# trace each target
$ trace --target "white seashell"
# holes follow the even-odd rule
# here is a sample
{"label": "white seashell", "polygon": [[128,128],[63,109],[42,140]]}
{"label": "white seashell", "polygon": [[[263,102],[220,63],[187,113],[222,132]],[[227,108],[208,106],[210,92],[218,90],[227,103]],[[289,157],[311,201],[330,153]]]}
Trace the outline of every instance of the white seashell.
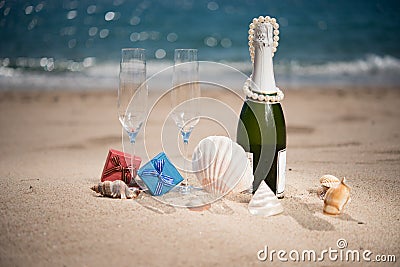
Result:
{"label": "white seashell", "polygon": [[340,214],[344,207],[350,200],[350,190],[351,190],[349,186],[345,184],[345,178],[343,178],[339,185],[335,188],[332,187],[327,191],[324,202],[324,210],[323,208],[324,213],[330,214],[332,215],[336,215]]}
{"label": "white seashell", "polygon": [[319,198],[322,200],[324,200],[327,192],[329,189],[330,188],[335,188],[339,186],[340,184],[340,180],[336,177],[332,175],[323,175],[320,179],[321,188],[319,188],[317,193]]}
{"label": "white seashell", "polygon": [[340,180],[336,177],[332,175],[324,175],[320,178],[320,182],[322,186],[329,188],[333,187],[335,188],[340,184]]}
{"label": "white seashell", "polygon": [[130,189],[123,181],[119,180],[114,180],[116,181],[109,181],[101,182],[98,184],[91,187],[91,189],[97,193],[99,193],[103,196],[107,196],[108,197],[125,199],[128,198],[136,198],[139,194],[139,190],[136,188]]}
{"label": "white seashell", "polygon": [[250,165],[245,152],[243,148],[229,138],[224,136],[210,136],[200,141],[194,150],[192,163],[193,171],[205,190],[213,194],[223,195],[231,191],[233,193],[238,193],[251,188],[254,178]]}
{"label": "white seashell", "polygon": [[248,206],[249,212],[254,215],[270,216],[278,214],[283,212],[283,208],[281,204],[278,199],[272,191],[264,181],[262,181],[259,186],[251,200]]}

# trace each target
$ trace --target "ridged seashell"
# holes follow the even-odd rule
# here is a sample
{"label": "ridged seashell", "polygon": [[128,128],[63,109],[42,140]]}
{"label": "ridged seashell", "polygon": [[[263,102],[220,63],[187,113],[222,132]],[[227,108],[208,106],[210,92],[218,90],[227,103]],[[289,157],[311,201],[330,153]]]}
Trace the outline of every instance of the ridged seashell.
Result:
{"label": "ridged seashell", "polygon": [[326,194],[324,202],[324,210],[323,208],[324,213],[330,214],[332,215],[336,215],[340,214],[346,204],[349,202],[350,198],[350,192],[351,188],[347,185],[345,183],[345,178],[343,178],[339,185],[335,188],[333,187],[329,188]]}
{"label": "ridged seashell", "polygon": [[319,188],[317,192],[318,196],[321,200],[324,200],[325,198],[326,192],[327,192],[329,188],[335,188],[340,184],[340,180],[336,177],[332,175],[324,175],[320,178],[321,188]]}
{"label": "ridged seashell", "polygon": [[340,180],[336,177],[332,175],[324,175],[320,178],[320,182],[322,186],[329,188],[333,187],[337,187],[340,183]]}
{"label": "ridged seashell", "polygon": [[254,178],[250,165],[245,152],[243,148],[229,138],[224,136],[210,136],[200,141],[194,150],[192,163],[193,171],[205,190],[213,194],[223,195],[229,192],[238,193],[251,188]]}
{"label": "ridged seashell", "polygon": [[283,208],[281,204],[276,196],[263,180],[254,194],[248,206],[249,212],[254,215],[270,216],[278,214],[283,212]]}
{"label": "ridged seashell", "polygon": [[119,180],[114,180],[116,181],[109,181],[101,182],[98,184],[91,187],[91,189],[97,193],[99,193],[103,196],[107,196],[108,197],[125,199],[128,198],[136,198],[139,194],[139,190],[135,188],[131,190],[123,181]]}

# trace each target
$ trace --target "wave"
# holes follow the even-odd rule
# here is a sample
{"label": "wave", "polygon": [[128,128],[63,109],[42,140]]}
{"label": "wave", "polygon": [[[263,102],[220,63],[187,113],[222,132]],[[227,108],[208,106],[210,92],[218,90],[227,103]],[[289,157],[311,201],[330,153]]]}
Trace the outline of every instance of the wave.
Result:
{"label": "wave", "polygon": [[376,55],[368,55],[363,59],[359,59],[352,61],[344,62],[329,62],[324,64],[314,65],[303,65],[296,61],[290,62],[290,64],[285,66],[284,64],[280,66],[278,64],[278,72],[284,72],[289,71],[292,73],[299,75],[347,75],[370,74],[374,73],[390,71],[398,73],[400,72],[400,59],[390,56],[385,56],[381,57]]}
{"label": "wave", "polygon": [[278,81],[282,80],[285,86],[327,86],[329,87],[338,85],[347,86],[400,86],[400,59],[389,55],[383,56],[379,56],[370,54],[363,58],[350,61],[342,61],[328,62],[321,64],[310,64],[294,61],[284,64],[277,64],[274,68]]}
{"label": "wave", "polygon": [[[94,89],[115,89],[118,85],[118,78],[119,66],[118,62],[96,62],[96,58],[86,58],[82,61],[64,60],[56,60],[49,58],[32,59],[28,58],[20,58],[12,62],[6,58],[0,60],[0,90],[15,89],[31,90],[40,89],[50,90],[55,89],[85,90]],[[274,70],[279,86],[330,85],[338,84],[343,85],[400,85],[400,59],[389,55],[384,56],[372,55],[367,55],[363,58],[350,61],[327,62],[322,64],[314,64],[296,61],[275,63]],[[238,73],[251,74],[252,65],[248,62],[236,62],[222,61],[216,64],[208,64],[206,68],[201,69],[201,74],[205,72],[205,76],[213,75],[219,79],[230,79]],[[147,64],[149,77],[173,65],[171,61],[149,61]],[[170,77],[163,77],[164,80]]]}

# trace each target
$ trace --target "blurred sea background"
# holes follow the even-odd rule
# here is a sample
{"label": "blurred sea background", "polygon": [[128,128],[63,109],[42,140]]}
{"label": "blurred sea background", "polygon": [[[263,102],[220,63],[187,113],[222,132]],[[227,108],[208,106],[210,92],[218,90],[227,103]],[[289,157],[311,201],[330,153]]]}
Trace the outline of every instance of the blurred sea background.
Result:
{"label": "blurred sea background", "polygon": [[40,89],[68,89],[75,90],[101,88],[115,89],[118,84],[120,49],[126,47],[139,47],[147,49],[148,71],[149,76],[172,64],[173,52],[175,48],[198,48],[200,60],[221,62],[237,68],[249,76],[252,68],[248,51],[247,30],[252,18],[261,15],[276,17],[280,25],[280,42],[274,61],[275,74],[279,86],[400,86],[400,2],[396,0],[281,0],[277,1],[235,0],[164,0],[99,0],[48,0],[38,1],[0,0],[0,90],[15,89],[31,90]]}

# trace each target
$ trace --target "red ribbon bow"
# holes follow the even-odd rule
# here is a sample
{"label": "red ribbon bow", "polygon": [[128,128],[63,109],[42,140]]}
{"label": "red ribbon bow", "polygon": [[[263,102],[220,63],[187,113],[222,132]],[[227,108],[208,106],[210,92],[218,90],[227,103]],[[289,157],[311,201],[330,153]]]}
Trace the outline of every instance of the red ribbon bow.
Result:
{"label": "red ribbon bow", "polygon": [[123,167],[120,160],[118,156],[112,156],[111,158],[111,162],[115,166],[105,170],[103,174],[104,174],[104,177],[108,176],[116,172],[121,172],[122,174],[122,180],[127,184],[128,184],[129,174],[130,174],[130,170],[129,166],[125,167]]}

